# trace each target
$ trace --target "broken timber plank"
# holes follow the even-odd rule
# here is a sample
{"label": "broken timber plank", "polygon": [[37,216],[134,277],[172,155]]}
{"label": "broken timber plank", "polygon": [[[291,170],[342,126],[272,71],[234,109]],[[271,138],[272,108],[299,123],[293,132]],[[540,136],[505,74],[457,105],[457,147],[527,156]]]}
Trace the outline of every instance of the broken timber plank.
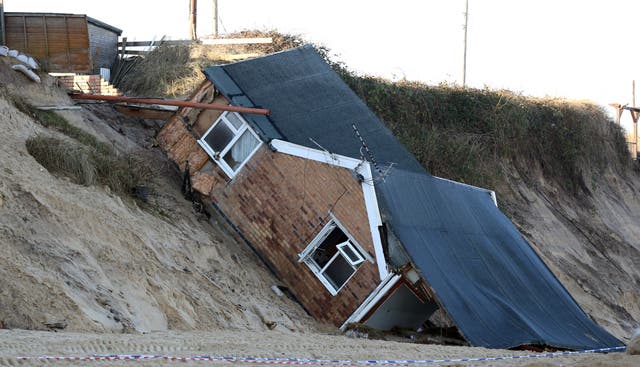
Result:
{"label": "broken timber plank", "polygon": [[36,109],[45,111],[54,110],[79,110],[83,109],[79,106],[71,105],[73,106],[39,106],[35,107]]}

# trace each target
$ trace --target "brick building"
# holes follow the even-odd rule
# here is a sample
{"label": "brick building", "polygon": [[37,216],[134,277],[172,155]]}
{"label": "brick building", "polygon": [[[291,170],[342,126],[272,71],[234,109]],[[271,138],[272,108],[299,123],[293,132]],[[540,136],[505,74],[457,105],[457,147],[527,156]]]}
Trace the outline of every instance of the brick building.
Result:
{"label": "brick building", "polygon": [[110,68],[116,58],[118,51],[118,37],[122,34],[122,30],[93,18],[91,17],[87,17],[87,21],[92,70],[92,73],[100,73],[100,68]]}
{"label": "brick building", "polygon": [[384,331],[395,327],[417,329],[422,325],[431,326],[430,318],[438,308],[470,345],[499,348],[538,345],[577,349],[617,346],[621,343],[589,319],[508,219],[498,210],[494,192],[431,176],[309,45],[263,57],[204,69],[207,80],[190,96],[190,101],[267,108],[271,114],[267,115],[180,108],[156,136],[160,146],[188,177],[206,205],[225,220],[245,243],[252,247],[314,318],[342,327],[355,321]]}

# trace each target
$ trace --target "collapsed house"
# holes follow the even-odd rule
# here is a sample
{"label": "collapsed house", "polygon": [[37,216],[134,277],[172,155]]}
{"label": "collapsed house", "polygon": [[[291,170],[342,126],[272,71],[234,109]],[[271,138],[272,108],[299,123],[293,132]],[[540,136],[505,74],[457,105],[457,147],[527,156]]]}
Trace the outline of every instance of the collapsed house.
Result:
{"label": "collapsed house", "polygon": [[418,328],[438,309],[453,322],[464,339],[471,345],[495,348],[540,345],[571,349],[610,347],[623,344],[595,323],[583,311],[522,236],[497,207],[494,192],[431,176],[309,45],[259,58],[205,69],[207,80],[191,95],[191,101],[223,103],[235,106],[269,108],[271,114],[265,115],[182,108],[167,122],[157,137],[160,146],[188,177],[205,204],[226,220],[276,274],[308,312],[317,319],[344,328],[347,324],[357,322],[379,329]]}

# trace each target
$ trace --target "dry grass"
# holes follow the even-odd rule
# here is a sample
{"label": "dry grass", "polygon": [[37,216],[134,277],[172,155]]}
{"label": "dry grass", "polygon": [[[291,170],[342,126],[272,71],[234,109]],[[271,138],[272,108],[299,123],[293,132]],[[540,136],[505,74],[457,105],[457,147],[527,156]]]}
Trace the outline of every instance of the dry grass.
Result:
{"label": "dry grass", "polygon": [[270,37],[274,40],[272,44],[237,45],[202,45],[198,44],[174,46],[161,45],[135,63],[116,85],[127,94],[141,96],[148,96],[178,98],[190,94],[204,79],[202,69],[208,66],[228,63],[248,58],[255,57],[299,46],[304,43],[300,37],[280,34],[274,31],[244,31],[228,35],[227,38],[239,38]]}
{"label": "dry grass", "polygon": [[71,143],[55,138],[39,136],[26,140],[26,145],[28,152],[43,166],[50,172],[70,178],[74,183],[87,186],[97,183],[97,171],[95,166],[92,161],[90,149],[79,144]]}
{"label": "dry grass", "polygon": [[121,157],[110,153],[104,153],[76,141],[43,136],[37,136],[26,140],[27,151],[43,166],[51,173],[63,177],[67,177],[74,183],[87,186],[99,184],[108,186],[112,191],[122,194],[133,195],[136,188],[148,184],[155,175],[147,160],[140,156],[135,154],[126,155]]}
{"label": "dry grass", "polygon": [[75,126],[71,125],[66,119],[52,111],[44,111],[38,110],[20,98],[13,98],[12,102],[19,110],[33,118],[45,127],[66,135],[69,139],[63,139],[40,135],[27,140],[26,145],[28,152],[51,173],[69,178],[74,183],[87,186],[98,184],[106,185],[115,192],[125,194],[133,195],[136,188],[147,184],[155,177],[156,173],[151,166],[152,160],[142,152],[119,156],[111,146],[99,140],[94,136]]}

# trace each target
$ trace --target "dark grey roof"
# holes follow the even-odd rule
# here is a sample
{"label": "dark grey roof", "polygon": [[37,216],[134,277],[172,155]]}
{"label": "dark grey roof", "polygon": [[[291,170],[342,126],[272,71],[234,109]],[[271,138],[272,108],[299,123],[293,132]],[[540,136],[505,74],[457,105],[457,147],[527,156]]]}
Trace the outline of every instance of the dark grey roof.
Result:
{"label": "dark grey roof", "polygon": [[205,68],[205,74],[234,105],[269,108],[270,116],[244,115],[265,140],[276,138],[317,149],[311,138],[331,152],[359,159],[361,144],[355,136],[351,124],[355,122],[377,160],[382,163],[397,163],[386,179],[377,184],[376,193],[393,230],[462,333],[472,345],[500,348],[529,344],[540,344],[574,349],[617,346],[621,343],[589,319],[506,217],[496,207],[487,192],[432,177],[424,170],[416,159],[397,141],[383,124],[309,45],[296,49],[233,64]]}
{"label": "dark grey roof", "polygon": [[110,31],[118,35],[119,36],[121,35],[123,31],[122,30],[118,28],[103,22],[94,18],[87,16],[87,20],[89,24],[90,23],[102,28]]}
{"label": "dark grey roof", "polygon": [[8,16],[35,16],[58,17],[86,17],[88,23],[91,23],[102,28],[112,31],[118,35],[122,35],[122,30],[118,28],[113,26],[91,17],[87,16],[83,14],[59,13],[50,13],[28,12],[5,12],[4,14]]}
{"label": "dark grey roof", "polygon": [[387,217],[409,255],[465,337],[472,345],[496,348],[507,348],[522,345],[544,345],[572,349],[585,349],[618,346],[623,344],[592,321],[576,303],[514,226],[495,205],[489,193],[427,175],[395,170],[376,187],[387,211]]}
{"label": "dark grey roof", "polygon": [[393,137],[391,133],[362,101],[323,60],[310,45],[263,57],[221,66],[208,67],[204,71],[207,76],[225,96],[231,99],[232,104],[269,108],[272,112],[268,117],[273,126],[267,128],[258,115],[244,115],[247,119],[263,133],[266,139],[274,138],[283,139],[307,147],[319,149],[312,139],[330,152],[356,158],[360,157],[360,143],[351,126],[354,122],[366,142],[372,149],[375,159],[382,164],[393,163],[405,169],[415,171],[424,171],[418,161]]}

